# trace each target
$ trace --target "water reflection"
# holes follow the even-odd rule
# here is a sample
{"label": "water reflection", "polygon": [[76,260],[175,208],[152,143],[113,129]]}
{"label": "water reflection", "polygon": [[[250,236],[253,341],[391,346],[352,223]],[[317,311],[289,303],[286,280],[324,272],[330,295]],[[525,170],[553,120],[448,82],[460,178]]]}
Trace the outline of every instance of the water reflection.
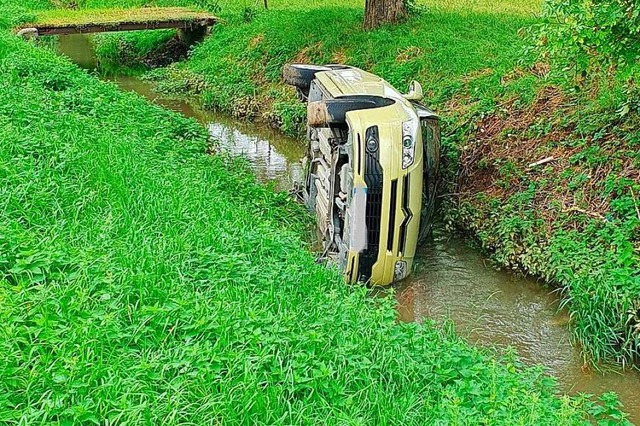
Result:
{"label": "water reflection", "polygon": [[257,135],[248,135],[238,129],[219,122],[208,122],[207,127],[212,138],[218,142],[219,149],[228,152],[245,157],[250,163],[252,168],[260,179],[268,181],[277,181],[281,189],[291,188],[293,179],[300,179],[303,173],[301,159],[304,152],[301,145],[298,141],[294,141],[292,146],[285,140],[281,140],[277,147],[270,140]]}
{"label": "water reflection", "polygon": [[201,109],[181,99],[164,97],[154,92],[152,84],[135,77],[117,76],[109,79],[125,91],[133,91],[151,100],[157,104],[181,113],[186,116],[195,118],[206,126],[218,149],[236,156],[241,156],[247,159],[251,168],[262,181],[274,183],[278,189],[285,190],[289,189],[304,176],[301,159],[304,155],[304,145],[296,139],[285,137],[277,130],[251,123],[242,123],[223,115]]}

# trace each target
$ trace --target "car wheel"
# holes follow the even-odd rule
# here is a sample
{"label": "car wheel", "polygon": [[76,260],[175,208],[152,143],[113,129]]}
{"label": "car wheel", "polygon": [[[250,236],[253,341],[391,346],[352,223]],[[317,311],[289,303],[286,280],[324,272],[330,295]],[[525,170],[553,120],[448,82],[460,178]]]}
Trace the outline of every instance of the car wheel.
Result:
{"label": "car wheel", "polygon": [[314,65],[300,64],[286,64],[283,69],[283,81],[287,84],[298,88],[304,91],[308,91],[316,73],[323,71],[331,71],[330,67]]}

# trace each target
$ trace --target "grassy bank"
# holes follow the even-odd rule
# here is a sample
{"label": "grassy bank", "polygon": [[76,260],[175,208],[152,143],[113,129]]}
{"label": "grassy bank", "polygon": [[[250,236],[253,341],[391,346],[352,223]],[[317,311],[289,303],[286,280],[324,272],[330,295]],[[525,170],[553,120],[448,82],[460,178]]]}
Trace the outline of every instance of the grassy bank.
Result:
{"label": "grassy bank", "polygon": [[536,369],[521,368],[511,357],[498,359],[429,324],[396,324],[392,303],[367,298],[364,289],[346,287],[338,273],[316,264],[299,236],[306,220],[301,208],[282,195],[258,185],[246,165],[207,153],[207,135],[196,123],[98,81],[45,50],[0,33],[0,173],[4,183],[0,189],[0,421],[5,424],[457,424],[581,424],[596,419],[621,420],[615,399],[606,395],[598,407],[582,398],[556,397],[553,381]]}
{"label": "grassy bank", "polygon": [[[473,111],[488,109],[493,105],[492,99],[507,89],[500,87],[500,77],[510,70],[521,53],[522,44],[514,35],[520,27],[534,22],[530,13],[536,6],[505,2],[506,10],[514,13],[492,14],[487,3],[450,5],[443,3],[430,3],[425,13],[405,24],[367,32],[361,30],[363,8],[359,1],[345,2],[272,2],[271,11],[255,10],[250,13],[239,9],[234,2],[221,4],[225,23],[214,28],[213,35],[195,50],[187,63],[173,68],[160,77],[161,89],[178,91],[197,89],[205,105],[236,115],[265,120],[291,134],[299,133],[305,110],[295,100],[291,90],[282,86],[280,79],[282,65],[289,61],[322,63],[341,62],[358,66],[381,75],[403,90],[413,78],[419,78],[424,85],[430,105],[440,106],[457,101],[472,105]],[[482,105],[472,104],[482,98]]]}
{"label": "grassy bank", "polygon": [[127,33],[106,33],[93,35],[91,39],[98,61],[98,72],[103,75],[141,75],[153,68],[165,66],[187,57],[188,47],[184,42],[180,41],[178,36],[174,30],[167,30],[163,31],[135,31]]}
{"label": "grassy bank", "polygon": [[282,65],[288,62],[344,62],[375,72],[402,89],[414,78],[422,81],[427,93],[426,102],[444,116],[446,177],[442,212],[449,223],[477,238],[501,265],[536,275],[564,290],[565,302],[571,311],[574,334],[589,361],[611,360],[623,363],[636,361],[640,348],[640,276],[640,160],[637,149],[638,109],[624,104],[623,78],[632,78],[619,71],[598,80],[526,53],[535,41],[527,39],[525,29],[538,25],[541,5],[539,1],[455,3],[432,0],[422,2],[426,10],[406,23],[365,33],[361,30],[362,2],[271,2],[270,11],[245,7],[238,2],[221,2],[223,23],[214,28],[213,35],[195,49],[188,61],[152,74],[161,90],[197,94],[206,106],[238,116],[266,121],[290,134],[299,134],[305,111],[279,79]]}

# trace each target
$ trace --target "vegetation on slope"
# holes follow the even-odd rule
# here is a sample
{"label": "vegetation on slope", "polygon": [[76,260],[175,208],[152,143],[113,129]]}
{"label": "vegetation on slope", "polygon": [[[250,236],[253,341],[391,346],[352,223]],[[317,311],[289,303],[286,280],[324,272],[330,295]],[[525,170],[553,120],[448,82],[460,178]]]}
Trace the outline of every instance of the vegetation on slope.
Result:
{"label": "vegetation on slope", "polygon": [[[300,2],[271,2],[271,10],[265,11],[234,1],[200,2],[200,6],[220,11],[225,21],[214,28],[213,35],[195,49],[189,61],[153,74],[161,90],[197,93],[207,107],[224,110],[232,115],[266,120],[292,135],[300,132],[305,112],[290,89],[282,85],[279,73],[284,62],[343,62],[371,70],[402,89],[414,77],[425,84],[428,103],[443,115],[446,121],[447,193],[443,210],[449,222],[474,234],[501,264],[535,274],[563,288],[576,336],[589,360],[614,359],[624,363],[636,359],[639,351],[640,255],[640,181],[638,149],[637,43],[633,42],[637,30],[638,10],[623,0],[595,8],[599,3],[549,0],[542,19],[533,16],[542,8],[538,1],[460,2],[426,1],[424,11],[404,24],[364,33],[361,29],[362,5],[356,1],[321,0]],[[97,43],[102,56],[131,58],[132,65],[143,56],[136,53],[148,46],[148,37],[130,35],[125,43],[104,38]],[[141,6],[143,2],[87,0],[82,7]],[[157,5],[188,5],[167,0]],[[543,159],[546,163],[529,167]]]}
{"label": "vegetation on slope", "polygon": [[582,424],[593,418],[624,423],[615,399],[604,395],[602,407],[581,399],[555,398],[553,382],[538,370],[520,368],[511,358],[497,360],[429,324],[396,324],[392,303],[368,298],[364,289],[346,287],[338,273],[316,264],[300,238],[305,216],[286,196],[258,185],[245,164],[207,153],[206,132],[195,123],[91,77],[47,51],[0,34],[0,173],[4,183],[0,189],[0,419],[3,424],[186,424],[306,423],[311,424],[438,424]]}
{"label": "vegetation on slope", "polygon": [[636,360],[639,351],[640,295],[640,159],[638,155],[638,59],[636,38],[638,11],[630,2],[613,2],[618,9],[597,3],[548,1],[541,18],[533,16],[542,9],[538,1],[454,3],[426,0],[424,12],[404,24],[364,33],[361,28],[362,6],[359,2],[273,2],[270,11],[240,9],[237,2],[221,3],[226,23],[215,28],[212,36],[195,49],[189,61],[153,74],[162,90],[197,93],[205,105],[239,116],[265,120],[292,134],[299,132],[306,112],[280,80],[280,69],[285,62],[346,63],[376,72],[401,89],[415,78],[422,82],[427,92],[426,102],[443,115],[447,162],[446,195],[443,211],[450,223],[476,236],[500,264],[540,276],[563,289],[576,337],[589,361],[614,360],[624,363]]}
{"label": "vegetation on slope", "polygon": [[174,30],[136,31],[124,33],[106,33],[96,34],[91,37],[91,42],[95,48],[96,58],[98,58],[98,72],[102,75],[142,75],[151,68],[166,66],[187,57],[189,49],[187,43],[181,40]]}
{"label": "vegetation on slope", "polygon": [[[640,125],[640,93],[636,82],[640,72],[640,47],[637,43],[637,34],[640,29],[640,9],[632,2],[564,2],[552,0],[546,3],[540,23],[530,29],[530,46],[535,49],[529,60],[540,76],[539,85],[545,85],[530,102],[520,106],[516,97],[506,99],[501,107],[477,121],[476,128],[468,134],[461,157],[460,192],[457,222],[466,224],[494,252],[501,263],[519,267],[559,284],[564,288],[577,337],[592,360],[615,359],[621,362],[637,361],[640,350],[640,207],[637,196],[640,192],[640,162],[638,129]],[[532,166],[543,158],[551,161]]]}

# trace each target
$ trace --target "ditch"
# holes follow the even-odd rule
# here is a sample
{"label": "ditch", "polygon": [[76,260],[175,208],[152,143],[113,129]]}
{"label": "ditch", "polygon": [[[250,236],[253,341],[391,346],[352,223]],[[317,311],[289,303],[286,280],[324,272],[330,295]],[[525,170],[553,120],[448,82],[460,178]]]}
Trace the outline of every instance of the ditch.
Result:
{"label": "ditch", "polygon": [[[541,364],[549,375],[557,378],[561,391],[571,394],[580,392],[598,395],[612,390],[618,394],[632,422],[640,422],[640,373],[633,370],[622,372],[612,367],[602,366],[604,373],[585,367],[580,350],[572,345],[568,328],[569,318],[567,312],[560,308],[560,295],[535,280],[495,269],[494,264],[459,237],[450,235],[442,228],[435,231],[433,240],[418,249],[415,271],[410,277],[394,286],[400,321],[421,321],[431,319],[442,323],[452,322],[458,334],[479,345],[504,350],[514,348],[524,364]],[[304,154],[304,146],[297,140],[285,137],[278,131],[261,125],[233,120],[226,116],[203,110],[185,100],[165,97],[154,92],[151,84],[137,77],[119,76],[104,78],[117,84],[122,90],[133,91],[159,105],[196,119],[206,127],[214,140],[218,141],[218,149],[246,158],[259,179],[283,190],[290,188],[293,181],[299,181],[303,173],[300,160]],[[96,69],[96,58],[89,37],[82,35],[60,36],[57,46],[58,52],[67,56],[78,65],[90,71]]]}

